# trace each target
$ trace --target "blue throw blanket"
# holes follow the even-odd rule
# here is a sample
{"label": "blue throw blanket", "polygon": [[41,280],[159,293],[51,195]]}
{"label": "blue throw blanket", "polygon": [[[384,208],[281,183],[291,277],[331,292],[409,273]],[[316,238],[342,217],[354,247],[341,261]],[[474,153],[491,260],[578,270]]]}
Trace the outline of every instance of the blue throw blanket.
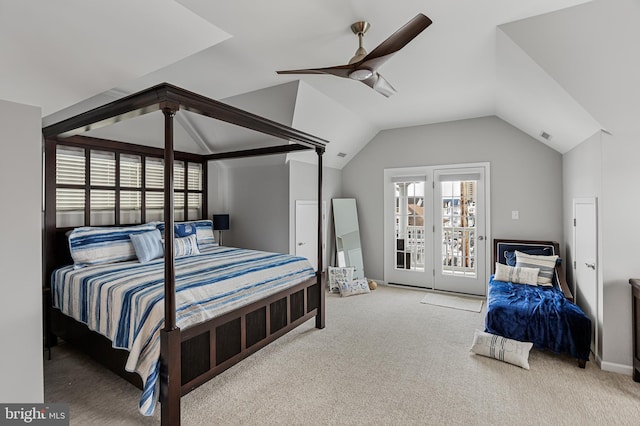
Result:
{"label": "blue throw blanket", "polygon": [[492,274],[489,283],[485,328],[487,332],[520,341],[532,342],[537,349],[548,349],[554,352],[569,354],[578,359],[585,360],[589,359],[591,337],[591,321],[578,306],[568,301],[560,289],[556,287],[534,286],[497,281]]}

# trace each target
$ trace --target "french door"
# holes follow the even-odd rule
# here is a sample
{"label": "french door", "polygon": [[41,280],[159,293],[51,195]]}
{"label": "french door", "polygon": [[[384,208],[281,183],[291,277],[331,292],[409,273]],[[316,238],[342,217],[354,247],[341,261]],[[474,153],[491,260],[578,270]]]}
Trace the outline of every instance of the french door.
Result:
{"label": "french door", "polygon": [[487,198],[486,184],[489,164],[472,165],[385,169],[385,199],[384,230],[385,282],[478,295],[486,295],[487,245]]}

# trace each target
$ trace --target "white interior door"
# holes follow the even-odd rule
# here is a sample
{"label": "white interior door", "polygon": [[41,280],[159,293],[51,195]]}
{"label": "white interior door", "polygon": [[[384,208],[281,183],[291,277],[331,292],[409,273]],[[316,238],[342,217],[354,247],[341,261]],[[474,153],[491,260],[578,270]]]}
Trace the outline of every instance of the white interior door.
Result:
{"label": "white interior door", "polygon": [[[318,204],[317,201],[308,201],[296,200],[295,227],[295,254],[308,259],[316,272],[318,266],[317,245],[317,208]],[[323,270],[326,270],[326,237],[327,233],[326,208],[326,202],[322,201],[323,232]]]}
{"label": "white interior door", "polygon": [[435,170],[434,177],[435,192],[434,197],[435,241],[440,242],[435,249],[435,267],[434,288],[438,290],[457,292],[485,296],[487,283],[485,275],[486,255],[485,220],[485,167],[448,168]]}
{"label": "white interior door", "polygon": [[590,198],[578,198],[573,200],[574,224],[574,287],[573,291],[576,304],[592,319],[592,330],[591,349],[597,356],[598,338],[598,317],[597,312],[598,294],[597,223],[597,202],[596,197]]}

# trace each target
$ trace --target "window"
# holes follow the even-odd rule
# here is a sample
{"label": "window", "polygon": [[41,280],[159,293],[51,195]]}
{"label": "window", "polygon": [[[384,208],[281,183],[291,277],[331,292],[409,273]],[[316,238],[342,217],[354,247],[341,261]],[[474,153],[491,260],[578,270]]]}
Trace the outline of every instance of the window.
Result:
{"label": "window", "polygon": [[[164,159],[148,155],[137,155],[108,150],[85,148],[57,143],[56,150],[56,223],[58,227],[73,227],[77,226],[133,224],[164,219]],[[201,218],[204,188],[202,163],[177,159],[174,163],[174,216],[177,221]]]}

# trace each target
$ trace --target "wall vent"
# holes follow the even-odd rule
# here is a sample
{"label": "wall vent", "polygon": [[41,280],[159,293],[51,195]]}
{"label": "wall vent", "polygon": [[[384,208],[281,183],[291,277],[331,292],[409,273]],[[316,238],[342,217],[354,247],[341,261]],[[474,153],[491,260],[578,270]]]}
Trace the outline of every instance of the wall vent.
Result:
{"label": "wall vent", "polygon": [[343,152],[339,152],[337,155],[338,157],[342,157],[342,158],[346,157],[347,154]]}
{"label": "wall vent", "polygon": [[546,140],[549,140],[553,137],[550,134],[544,131],[543,130],[540,134],[541,137]]}

